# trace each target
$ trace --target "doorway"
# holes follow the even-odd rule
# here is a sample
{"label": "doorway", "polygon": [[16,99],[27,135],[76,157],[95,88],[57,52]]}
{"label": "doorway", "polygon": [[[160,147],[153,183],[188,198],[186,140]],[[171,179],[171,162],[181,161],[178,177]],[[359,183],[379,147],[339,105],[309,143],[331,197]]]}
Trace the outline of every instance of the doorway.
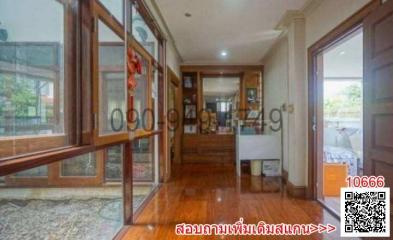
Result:
{"label": "doorway", "polygon": [[180,81],[176,74],[167,66],[168,89],[167,87],[167,110],[168,120],[167,132],[168,130],[167,139],[168,144],[167,155],[168,153],[167,159],[169,159],[165,162],[164,181],[168,181],[171,177],[173,170],[173,166],[181,163],[181,113],[181,98],[180,96],[181,92],[180,85]]}
{"label": "doorway", "polygon": [[347,33],[345,37],[341,38],[328,47],[322,50],[316,55],[317,91],[317,109],[316,120],[317,140],[316,144],[317,152],[317,199],[338,215],[340,211],[340,188],[347,186],[345,181],[347,176],[359,176],[363,175],[363,158],[364,154],[363,145],[363,37],[363,30],[362,26],[357,26]]}

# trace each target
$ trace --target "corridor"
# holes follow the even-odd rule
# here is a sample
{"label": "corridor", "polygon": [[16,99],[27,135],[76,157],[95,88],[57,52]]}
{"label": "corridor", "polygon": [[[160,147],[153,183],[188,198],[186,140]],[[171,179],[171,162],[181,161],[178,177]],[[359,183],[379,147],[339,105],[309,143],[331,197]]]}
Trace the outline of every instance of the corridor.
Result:
{"label": "corridor", "polygon": [[[213,239],[298,239],[298,237],[280,236],[262,238],[258,237],[212,236],[202,238],[201,236],[180,237],[175,235],[175,225],[179,223],[234,223],[243,217],[245,223],[255,223],[262,221],[269,223],[315,223],[332,224],[338,227],[338,221],[334,218],[316,202],[291,198],[283,190],[279,178],[269,177],[253,177],[245,174],[240,178],[236,177],[235,170],[232,165],[208,164],[183,164],[174,170],[173,179],[167,183],[164,183],[142,211],[136,218],[134,225],[128,228],[124,234],[123,239]],[[324,235],[311,235],[308,239],[338,239],[338,230],[332,233]]]}

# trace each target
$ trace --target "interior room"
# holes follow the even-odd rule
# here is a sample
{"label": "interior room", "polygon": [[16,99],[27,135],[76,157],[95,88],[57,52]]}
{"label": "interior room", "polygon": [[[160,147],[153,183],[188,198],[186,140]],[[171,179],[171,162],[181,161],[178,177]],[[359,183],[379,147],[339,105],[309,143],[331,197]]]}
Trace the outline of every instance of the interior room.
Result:
{"label": "interior room", "polygon": [[[353,178],[369,180],[376,176],[383,177],[383,185],[379,190],[387,192],[393,184],[393,27],[393,0],[74,0],[0,0],[0,240],[27,239],[125,239],[342,239],[354,223],[357,234],[364,228],[355,221],[347,221],[346,188]],[[287,226],[280,232],[269,235],[268,226]],[[310,232],[293,228],[300,225],[317,230]],[[393,201],[392,195],[385,195],[385,206]],[[390,229],[386,227],[379,232],[387,235]],[[361,239],[362,235],[351,235],[351,239]]]}

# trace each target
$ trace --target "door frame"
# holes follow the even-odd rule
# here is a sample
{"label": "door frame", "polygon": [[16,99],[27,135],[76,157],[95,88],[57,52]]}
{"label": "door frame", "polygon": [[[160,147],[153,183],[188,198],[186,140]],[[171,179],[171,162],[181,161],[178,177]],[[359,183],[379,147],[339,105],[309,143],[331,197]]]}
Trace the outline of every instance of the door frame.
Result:
{"label": "door frame", "polygon": [[365,18],[382,4],[382,0],[373,0],[363,7],[315,43],[307,49],[308,73],[308,182],[306,192],[306,196],[308,199],[317,200],[317,188],[316,184],[317,180],[317,156],[318,154],[317,149],[318,129],[314,132],[314,124],[316,124],[316,118],[318,111],[318,92],[317,83],[318,79],[317,72],[317,66],[318,64],[317,57],[320,52],[340,41],[355,31],[362,25]]}
{"label": "door frame", "polygon": [[[174,155],[175,160],[174,163],[181,163],[181,135],[182,133],[181,128],[182,124],[181,119],[182,114],[181,87],[181,83],[180,79],[174,72],[171,68],[167,66],[167,77],[168,81],[167,82],[168,86],[167,91],[169,92],[170,85],[173,85],[175,89],[175,97],[174,108],[176,111],[178,116],[175,128],[175,136],[174,134],[175,142],[175,148],[174,152],[175,156]],[[168,182],[172,175],[172,164],[170,154],[171,154],[169,140],[169,127],[165,130],[168,132],[167,137],[167,155],[166,160],[164,166],[164,182]],[[169,106],[169,95],[167,92],[167,97],[166,101],[167,106]],[[167,109],[167,116],[171,109]]]}

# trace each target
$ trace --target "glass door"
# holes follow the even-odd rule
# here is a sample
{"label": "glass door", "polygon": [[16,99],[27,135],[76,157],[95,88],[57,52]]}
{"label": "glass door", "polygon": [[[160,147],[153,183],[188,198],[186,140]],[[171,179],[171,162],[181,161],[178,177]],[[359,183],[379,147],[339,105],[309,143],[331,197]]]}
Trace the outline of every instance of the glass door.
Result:
{"label": "glass door", "polygon": [[141,61],[142,70],[140,74],[136,73],[135,76],[137,84],[134,93],[134,105],[132,110],[133,114],[132,121],[133,125],[130,130],[135,132],[134,134],[135,138],[132,142],[133,178],[133,207],[134,213],[143,206],[143,204],[153,192],[158,184],[158,152],[159,132],[155,132],[158,128],[157,122],[158,112],[158,98],[157,87],[158,79],[157,71],[152,64],[152,57],[139,44],[134,42],[132,46],[135,52],[136,57]]}
{"label": "glass door", "polygon": [[346,176],[361,176],[363,173],[363,32],[361,27],[354,31],[328,48],[322,51],[317,57],[318,96],[317,125],[317,143],[318,153],[317,176],[318,199],[329,208],[339,215],[340,209],[339,198],[340,192],[340,188],[346,186]]}

